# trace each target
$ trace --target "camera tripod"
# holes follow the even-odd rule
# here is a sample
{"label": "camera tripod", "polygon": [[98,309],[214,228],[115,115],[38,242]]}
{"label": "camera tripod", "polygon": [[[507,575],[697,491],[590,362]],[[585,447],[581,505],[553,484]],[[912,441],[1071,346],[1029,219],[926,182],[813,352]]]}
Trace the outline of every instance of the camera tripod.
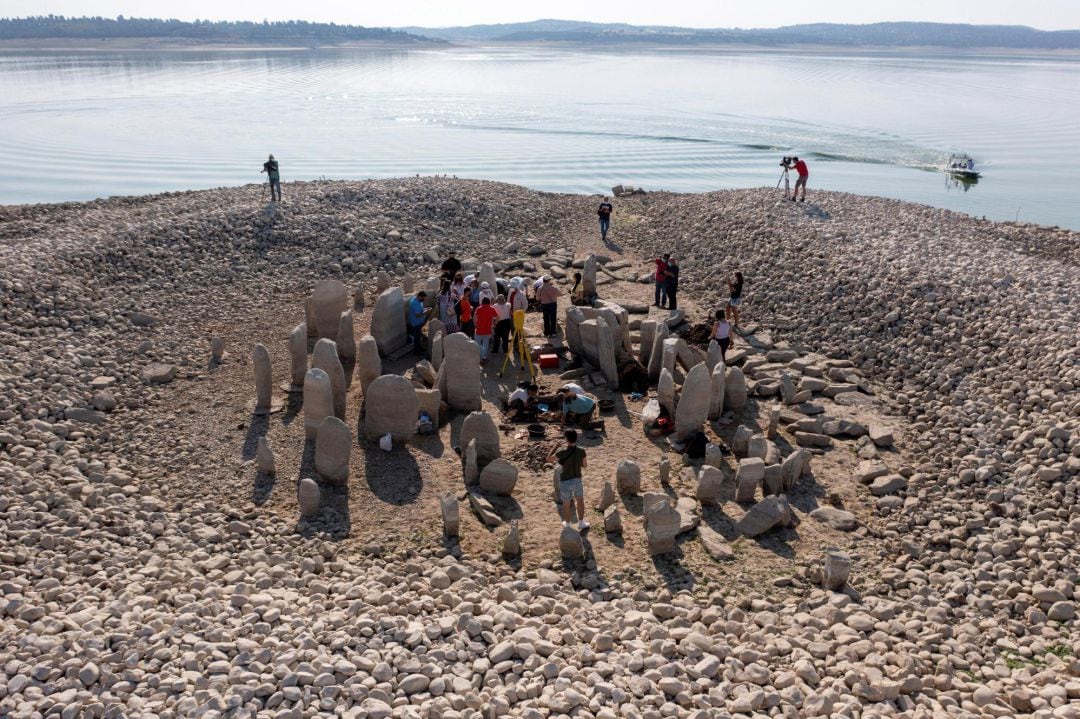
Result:
{"label": "camera tripod", "polygon": [[535,371],[525,336],[524,330],[525,312],[521,310],[515,310],[512,317],[513,328],[509,351],[505,354],[503,363],[498,373],[498,377],[502,377],[515,351],[519,354],[520,362],[519,369],[527,367],[530,379],[535,379]]}
{"label": "camera tripod", "polygon": [[785,165],[777,185],[778,190],[782,181],[785,192],[785,199],[789,199],[790,191],[789,168]]}

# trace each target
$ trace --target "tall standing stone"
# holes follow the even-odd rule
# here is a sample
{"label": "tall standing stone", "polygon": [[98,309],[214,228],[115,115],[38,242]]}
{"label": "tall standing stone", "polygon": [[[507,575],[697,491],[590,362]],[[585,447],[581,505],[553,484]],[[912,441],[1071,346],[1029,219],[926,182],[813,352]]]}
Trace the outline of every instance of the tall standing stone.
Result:
{"label": "tall standing stone", "polygon": [[431,389],[415,389],[419,404],[419,412],[426,412],[435,427],[439,426],[441,411],[441,392],[436,388]]}
{"label": "tall standing stone", "polygon": [[275,458],[267,436],[260,436],[257,443],[256,458],[256,467],[260,473],[268,475],[275,475],[276,471]]}
{"label": "tall standing stone", "polygon": [[658,472],[659,470],[659,480],[662,485],[668,484],[670,479],[671,463],[666,453],[664,454],[659,463]]}
{"label": "tall standing stone", "polygon": [[681,519],[679,512],[675,510],[668,498],[651,495],[649,504],[643,508],[645,512],[647,545],[649,554],[654,556],[671,552],[675,547],[675,539],[680,529]]}
{"label": "tall standing stone", "polygon": [[705,363],[711,373],[717,364],[723,361],[722,356],[718,342],[714,339],[711,339],[708,346],[706,356]]}
{"label": "tall standing stone", "polygon": [[354,361],[356,357],[356,342],[354,330],[354,318],[352,310],[346,310],[340,314],[336,343],[339,355],[343,361]]}
{"label": "tall standing stone", "polygon": [[724,404],[725,408],[735,410],[741,410],[746,406],[747,398],[747,388],[744,374],[740,368],[734,366],[727,368],[725,380],[725,389]]}
{"label": "tall standing stone", "polygon": [[758,488],[762,483],[764,477],[765,465],[763,459],[754,457],[740,460],[739,466],[736,476],[736,502],[743,502],[754,501]]}
{"label": "tall standing stone", "polygon": [[488,283],[492,292],[497,294],[497,280],[492,263],[488,262],[483,262],[480,267],[478,274],[480,283]]}
{"label": "tall standing stone", "polygon": [[671,372],[665,368],[661,368],[657,391],[657,398],[660,405],[667,413],[669,417],[675,417],[675,397],[674,380]]}
{"label": "tall standing stone", "polygon": [[429,334],[431,362],[432,365],[437,371],[442,367],[444,356],[443,344],[445,336],[445,332],[441,330]]}
{"label": "tall standing stone", "polygon": [[316,338],[318,335],[314,306],[314,297],[309,295],[305,300],[304,306],[305,312],[305,326],[308,338]]}
{"label": "tall standing stone", "polygon": [[779,405],[774,404],[769,409],[767,431],[766,435],[768,439],[776,439],[778,435],[779,425],[781,413],[781,409]]}
{"label": "tall standing stone", "polygon": [[381,359],[378,346],[374,338],[370,335],[366,335],[359,340],[356,368],[362,391],[366,395],[370,384],[382,374]]}
{"label": "tall standing stone", "polygon": [[466,486],[470,487],[478,484],[480,474],[476,439],[472,439],[467,443],[463,452],[463,478]]}
{"label": "tall standing stone", "polygon": [[464,446],[474,439],[477,443],[478,459],[481,464],[485,464],[501,457],[500,440],[498,429],[491,415],[484,411],[473,411],[463,421],[460,429],[459,444]]}
{"label": "tall standing stone", "polygon": [[675,416],[675,434],[677,439],[686,440],[693,434],[700,431],[707,418],[710,402],[710,373],[705,363],[699,363],[692,368],[687,375],[683,385]]}
{"label": "tall standing stone", "polygon": [[697,498],[702,505],[717,505],[724,499],[724,479],[723,472],[718,468],[706,465],[702,467],[698,475]]}
{"label": "tall standing stone", "polygon": [[344,285],[336,279],[325,279],[316,284],[312,294],[314,317],[316,323],[317,335],[320,339],[325,338],[336,341],[340,321],[341,313],[348,309],[348,292]]}
{"label": "tall standing stone", "polygon": [[623,529],[620,511],[617,506],[610,506],[604,513],[604,528],[606,533],[610,534],[621,535]]}
{"label": "tall standing stone", "polygon": [[291,362],[291,376],[290,391],[302,391],[305,375],[307,371],[307,329],[305,324],[301,323],[295,327],[289,336],[288,342]]}
{"label": "tall standing stone", "polygon": [[344,370],[338,355],[336,342],[323,338],[316,343],[312,356],[312,367],[322,369],[330,377],[333,399],[334,415],[344,421],[346,413],[346,386]]}
{"label": "tall standing stone", "polygon": [[482,402],[481,370],[478,346],[464,333],[453,333],[445,338],[443,343],[446,392],[446,401],[449,407],[463,411],[481,410]]}
{"label": "tall standing stone", "polygon": [[582,285],[585,298],[597,295],[597,262],[595,254],[589,254],[584,263],[582,274]]}
{"label": "tall standing stone", "polygon": [[375,339],[381,356],[391,356],[406,345],[408,341],[406,326],[404,296],[400,288],[394,287],[381,292],[372,311],[370,333]]}
{"label": "tall standing stone", "polygon": [[615,493],[610,482],[606,480],[602,488],[600,499],[596,507],[598,511],[603,512],[617,501]]}
{"label": "tall standing stone", "polygon": [[390,277],[388,273],[384,271],[379,271],[376,276],[376,292],[380,294],[390,288]]}
{"label": "tall standing stone", "polygon": [[663,344],[670,334],[670,330],[666,323],[661,322],[657,324],[652,347],[650,353],[648,367],[648,372],[650,379],[654,381],[659,378],[662,367],[663,357]]}
{"label": "tall standing stone", "polygon": [[447,492],[440,496],[440,506],[443,523],[443,533],[446,538],[456,538],[459,533],[459,508],[458,501],[453,493]]}
{"label": "tall standing stone", "polygon": [[253,363],[256,392],[255,414],[267,414],[272,410],[273,382],[270,356],[266,347],[258,342],[253,349]]}
{"label": "tall standing stone", "polygon": [[341,485],[345,484],[348,478],[352,444],[352,435],[348,426],[341,420],[336,417],[331,416],[325,418],[320,425],[316,436],[315,467],[320,476],[330,482]]}
{"label": "tall standing stone", "polygon": [[411,276],[407,276],[402,279],[401,287],[404,294],[409,295],[414,294],[414,282]]}
{"label": "tall standing stone", "polygon": [[306,438],[311,440],[316,439],[319,426],[327,416],[332,416],[334,411],[333,396],[330,377],[324,370],[314,367],[305,374],[303,397],[304,425]]}
{"label": "tall standing stone", "polygon": [[220,337],[211,337],[211,353],[213,361],[220,363],[224,357],[225,347],[225,341]]}
{"label": "tall standing stone", "polygon": [[663,341],[661,349],[661,365],[662,369],[666,369],[674,376],[678,354],[678,345],[681,340],[677,337],[668,337]]}
{"label": "tall standing stone", "polygon": [[623,459],[618,464],[616,470],[616,489],[620,495],[625,496],[637,495],[641,490],[641,471],[637,463],[630,459]]}
{"label": "tall standing stone", "polygon": [[359,311],[365,307],[365,297],[362,283],[358,282],[357,283],[353,293],[354,309]]}
{"label": "tall standing stone", "polygon": [[719,419],[723,411],[725,390],[725,378],[726,368],[722,360],[712,368],[710,379],[710,390],[709,419],[714,420]]}
{"label": "tall standing stone", "polygon": [[639,349],[638,358],[640,363],[643,367],[648,368],[657,326],[656,320],[643,320],[639,327]]}
{"label": "tall standing stone", "polygon": [[567,345],[572,353],[579,356],[584,356],[584,348],[581,335],[581,326],[587,319],[582,311],[579,307],[571,305],[565,309],[565,324],[564,331]]}
{"label": "tall standing stone", "polygon": [[749,440],[747,452],[747,457],[756,457],[765,460],[768,454],[769,447],[767,438],[761,434],[753,434]]}
{"label": "tall standing stone", "polygon": [[308,518],[318,513],[321,505],[321,494],[320,489],[316,481],[311,478],[303,478],[299,481],[297,490],[300,513],[303,518]]}
{"label": "tall standing stone", "polygon": [[407,441],[415,435],[416,425],[419,412],[419,403],[413,383],[398,375],[387,374],[379,377],[373,381],[365,395],[364,434],[369,440],[376,440],[389,432],[395,440]]}

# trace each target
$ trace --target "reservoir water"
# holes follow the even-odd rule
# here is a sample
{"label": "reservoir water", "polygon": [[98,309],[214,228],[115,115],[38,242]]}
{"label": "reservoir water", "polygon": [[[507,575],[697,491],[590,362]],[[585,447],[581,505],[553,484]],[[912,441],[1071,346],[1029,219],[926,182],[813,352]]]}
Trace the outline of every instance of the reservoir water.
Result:
{"label": "reservoir water", "polygon": [[[393,49],[191,51],[0,51],[0,204],[51,202],[261,182],[260,165],[270,151],[281,161],[283,180],[441,174],[508,181],[544,190],[590,193],[621,183],[684,192],[777,185],[781,155],[797,154],[810,163],[810,192],[821,188],[900,198],[996,219],[1030,221],[1080,229],[1080,183],[1074,179],[1080,151],[1080,55],[737,51],[600,51],[528,46],[409,50]],[[958,184],[936,170],[953,150],[973,155],[984,175],[976,184]]]}

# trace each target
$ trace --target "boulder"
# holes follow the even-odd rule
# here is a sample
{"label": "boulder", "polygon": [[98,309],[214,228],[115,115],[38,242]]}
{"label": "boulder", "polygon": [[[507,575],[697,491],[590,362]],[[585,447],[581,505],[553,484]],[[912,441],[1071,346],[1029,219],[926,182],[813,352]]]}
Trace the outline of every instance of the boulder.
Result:
{"label": "boulder", "polygon": [[765,465],[763,460],[759,458],[745,458],[740,461],[736,477],[736,502],[743,502],[754,501],[758,487],[760,486],[764,477]]}
{"label": "boulder", "polygon": [[518,519],[511,520],[509,529],[502,548],[502,554],[507,557],[515,557],[521,555],[521,543],[519,521]]}
{"label": "boulder", "polygon": [[352,310],[346,310],[340,314],[336,342],[339,355],[342,360],[347,361],[355,361],[357,350],[354,328],[354,318]]}
{"label": "boulder", "polygon": [[344,421],[346,413],[346,381],[343,367],[339,358],[336,342],[328,339],[320,339],[315,345],[312,356],[312,367],[322,369],[330,379],[333,399],[334,415]]}
{"label": "boulder", "polygon": [[620,510],[617,506],[610,506],[604,513],[604,529],[606,533],[611,534],[621,535],[623,529]]}
{"label": "boulder", "polygon": [[394,287],[381,292],[377,299],[371,315],[370,333],[375,339],[380,355],[384,357],[392,356],[408,344],[405,313],[405,303],[404,296],[400,288]]}
{"label": "boulder", "polygon": [[724,396],[724,408],[734,410],[741,410],[746,406],[747,398],[747,389],[745,377],[741,369],[733,366],[726,369]]}
{"label": "boulder", "polygon": [[317,283],[312,293],[312,306],[318,339],[325,338],[336,342],[340,323],[341,314],[348,309],[348,291],[342,283],[335,279],[326,279]]}
{"label": "boulder", "polygon": [[256,453],[256,465],[258,472],[268,475],[272,475],[276,474],[275,458],[267,436],[260,436],[258,439]]}
{"label": "boulder", "polygon": [[786,498],[782,496],[770,496],[756,503],[736,524],[736,530],[748,537],[756,537],[778,525],[788,524],[791,520],[791,511]]}
{"label": "boulder", "polygon": [[580,532],[574,526],[568,525],[563,527],[560,533],[559,541],[560,551],[563,558],[567,560],[579,560],[584,559],[584,546]]}
{"label": "boulder", "polygon": [[893,494],[907,487],[907,481],[902,475],[896,474],[882,476],[873,480],[869,487],[871,493],[875,496],[881,496]]}
{"label": "boulder", "polygon": [[797,444],[803,447],[807,447],[828,448],[832,446],[832,440],[829,436],[822,434],[818,434],[807,432],[797,432],[794,433],[794,438]]}
{"label": "boulder", "polygon": [[291,374],[290,391],[302,391],[305,375],[307,371],[307,329],[305,324],[301,323],[294,328],[289,336],[288,342],[291,364]]}
{"label": "boulder", "polygon": [[630,496],[637,495],[641,490],[641,472],[637,463],[629,459],[623,459],[618,464],[616,470],[616,488],[619,494],[623,496]]}
{"label": "boulder", "polygon": [[675,416],[675,435],[677,439],[684,441],[700,430],[707,419],[710,403],[710,394],[711,380],[709,371],[705,363],[699,363],[690,369],[683,384]]}
{"label": "boulder", "polygon": [[706,526],[701,526],[698,530],[699,538],[702,545],[706,550],[715,560],[728,561],[735,559],[735,555],[729,544],[724,540],[723,536]]}
{"label": "boulder", "polygon": [[305,435],[307,439],[312,440],[316,439],[319,426],[326,417],[334,414],[333,396],[330,378],[324,370],[314,367],[306,372],[303,388],[303,404]]}
{"label": "boulder", "polygon": [[341,485],[347,483],[352,446],[352,434],[348,426],[337,417],[329,416],[322,421],[317,432],[315,455],[315,467],[320,477],[330,482]]}
{"label": "boulder", "polygon": [[465,411],[473,411],[481,409],[482,402],[481,371],[479,349],[476,343],[463,333],[453,333],[445,338],[443,344],[444,358],[443,367],[446,371],[445,378],[445,393],[444,398],[450,408]]}
{"label": "boulder", "polygon": [[498,429],[491,415],[484,411],[473,411],[462,421],[459,437],[459,446],[467,446],[474,438],[476,442],[478,461],[482,465],[501,457],[500,438]]}
{"label": "boulder", "polygon": [[700,508],[697,501],[691,497],[679,497],[674,506],[675,511],[680,515],[678,534],[682,534],[694,530],[699,526],[701,517]]}
{"label": "boulder", "polygon": [[176,364],[160,363],[152,363],[144,368],[142,372],[143,381],[149,384],[157,385],[170,383],[177,376],[178,368]]}
{"label": "boulder", "polygon": [[829,527],[842,531],[850,531],[856,528],[858,524],[855,515],[850,512],[831,506],[821,506],[810,512],[810,517],[815,520]]}
{"label": "boulder", "polygon": [[362,392],[366,395],[371,383],[382,374],[381,359],[377,342],[371,335],[366,335],[359,340],[356,364],[356,370],[360,383]]}
{"label": "boulder", "polygon": [[479,483],[482,490],[501,496],[511,496],[518,480],[518,469],[507,461],[500,458],[491,461],[480,471]]}
{"label": "boulder", "polygon": [[752,458],[755,457],[765,460],[768,453],[768,441],[764,435],[760,434],[753,434],[750,438],[747,447],[747,456]]}
{"label": "boulder", "polygon": [[834,591],[839,591],[845,586],[849,578],[852,564],[850,556],[846,553],[830,548],[826,553],[822,572],[823,586],[827,589]]}
{"label": "boulder", "polygon": [[377,440],[388,432],[396,440],[406,441],[414,437],[419,411],[419,403],[414,386],[409,380],[397,375],[382,375],[372,382],[365,396],[364,433],[369,440]]}
{"label": "boulder", "polygon": [[891,447],[894,443],[894,439],[893,432],[889,429],[881,425],[875,424],[871,424],[868,431],[871,440],[875,446],[883,448]]}
{"label": "boulder", "polygon": [[303,478],[299,480],[297,492],[298,501],[301,517],[308,518],[318,513],[321,505],[321,491],[316,481],[311,478]]}

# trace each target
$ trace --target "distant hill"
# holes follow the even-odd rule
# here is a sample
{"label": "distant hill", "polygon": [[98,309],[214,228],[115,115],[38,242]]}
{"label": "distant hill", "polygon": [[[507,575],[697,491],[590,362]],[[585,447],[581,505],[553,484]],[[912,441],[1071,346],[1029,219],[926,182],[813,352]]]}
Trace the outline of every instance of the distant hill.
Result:
{"label": "distant hill", "polygon": [[79,18],[50,15],[36,17],[0,19],[0,40],[30,40],[41,39],[88,40],[147,39],[199,41],[203,43],[302,44],[336,44],[354,42],[382,42],[400,44],[428,44],[445,42],[410,34],[400,30],[297,21],[275,22],[255,22],[187,21],[159,19],[84,17]]}
{"label": "distant hill", "polygon": [[862,47],[913,47],[1042,49],[1080,49],[1080,30],[1044,31],[1022,26],[977,25],[918,22],[893,22],[862,25],[828,24],[795,25],[771,29],[703,29],[668,26],[641,26],[556,20],[539,20],[521,23],[442,28],[400,27],[408,33],[457,42],[563,42],[607,46],[625,44],[695,45],[712,44],[744,44],[765,46],[816,45]]}

